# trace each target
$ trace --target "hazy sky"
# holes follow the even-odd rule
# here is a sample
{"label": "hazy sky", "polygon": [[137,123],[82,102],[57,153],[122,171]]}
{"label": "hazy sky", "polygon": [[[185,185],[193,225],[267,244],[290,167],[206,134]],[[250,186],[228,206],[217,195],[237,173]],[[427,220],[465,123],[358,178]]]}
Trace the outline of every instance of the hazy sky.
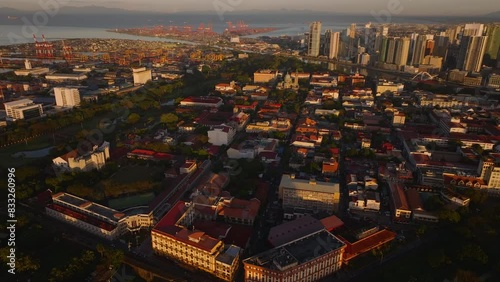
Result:
{"label": "hazy sky", "polygon": [[480,15],[500,10],[499,0],[0,0],[0,7],[7,7],[27,9],[40,9],[39,2],[43,3],[57,1],[72,6],[82,6],[95,5],[145,11],[169,12],[192,11],[212,11],[217,12],[215,6],[219,6],[219,11],[223,10],[232,11],[242,11],[254,9],[268,10],[287,9],[305,9],[318,11],[363,14],[369,14],[373,11],[387,10],[390,3],[400,3],[400,12],[394,14],[403,15]]}

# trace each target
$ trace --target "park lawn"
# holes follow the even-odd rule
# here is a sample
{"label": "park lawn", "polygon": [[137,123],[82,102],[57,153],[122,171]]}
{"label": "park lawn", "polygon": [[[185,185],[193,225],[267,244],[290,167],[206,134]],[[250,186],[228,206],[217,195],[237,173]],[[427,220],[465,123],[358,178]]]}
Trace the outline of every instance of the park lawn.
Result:
{"label": "park lawn", "polygon": [[124,184],[151,180],[153,175],[162,171],[159,168],[142,166],[137,166],[127,166],[121,167],[119,171],[114,174],[111,178],[112,181],[117,183]]}
{"label": "park lawn", "polygon": [[140,206],[148,206],[151,201],[155,198],[155,194],[152,192],[147,192],[149,193],[144,193],[136,195],[123,197],[115,199],[109,200],[108,203],[111,208],[118,210],[122,210],[133,207]]}

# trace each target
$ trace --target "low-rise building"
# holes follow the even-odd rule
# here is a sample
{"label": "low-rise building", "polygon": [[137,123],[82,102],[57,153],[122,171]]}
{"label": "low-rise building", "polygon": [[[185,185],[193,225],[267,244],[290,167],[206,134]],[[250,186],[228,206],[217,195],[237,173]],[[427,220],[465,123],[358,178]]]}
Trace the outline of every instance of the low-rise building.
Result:
{"label": "low-rise building", "polygon": [[66,74],[59,74],[53,73],[55,74],[50,74],[45,76],[46,81],[47,80],[64,82],[62,81],[82,81],[87,79],[88,77],[84,73]]}
{"label": "low-rise building", "polygon": [[404,192],[403,185],[399,183],[389,182],[390,191],[391,195],[390,196],[391,199],[390,204],[394,218],[399,220],[408,221],[411,217],[411,210],[406,198],[406,196]]}
{"label": "low-rise building", "polygon": [[339,271],[342,265],[343,257],[346,246],[342,241],[328,231],[323,229],[312,233],[308,235],[249,258],[243,261],[245,272],[245,282],[274,281],[317,281]]}
{"label": "low-rise building", "polygon": [[236,132],[233,127],[224,125],[220,126],[216,126],[212,128],[212,129],[208,131],[208,138],[209,138],[208,142],[215,146],[230,145],[233,140],[236,133]]}
{"label": "low-rise building", "polygon": [[179,201],[172,208],[158,223],[153,229],[151,233],[153,251],[158,255],[165,256],[195,268],[209,273],[225,281],[233,281],[240,261],[241,248],[237,246],[229,244],[225,244],[222,240],[210,236],[204,232],[196,229],[194,225],[194,220],[201,218],[207,219],[213,217],[205,212],[206,208],[210,213],[210,208],[195,204]]}
{"label": "low-rise building", "polygon": [[254,83],[267,83],[274,79],[278,76],[278,71],[276,70],[272,70],[266,69],[268,70],[260,70],[254,73]]}
{"label": "low-rise building", "polygon": [[202,107],[208,107],[217,108],[223,105],[223,101],[222,98],[218,97],[210,96],[202,96],[198,97],[190,96],[181,101],[180,104],[181,106]]}
{"label": "low-rise building", "polygon": [[99,146],[95,145],[92,150],[84,154],[80,154],[78,150],[76,149],[68,153],[54,159],[53,160],[53,165],[54,169],[58,172],[79,171],[90,171],[96,169],[98,170],[105,166],[106,162],[110,157],[109,149],[110,147],[110,143],[105,141]]}
{"label": "low-rise building", "polygon": [[23,99],[15,101],[9,102],[4,103],[6,114],[6,121],[13,121],[25,119],[26,120],[37,118],[44,116],[43,107],[42,109],[42,104],[35,104],[32,100],[28,99]]}
{"label": "low-rise building", "polygon": [[283,208],[286,210],[292,210],[291,214],[286,212],[285,217],[292,218],[294,213],[293,210],[300,209],[308,213],[324,212],[330,214],[332,214],[338,210],[340,195],[340,187],[338,182],[323,182],[312,179],[300,179],[295,177],[295,175],[283,175],[279,187],[279,197],[283,202]]}
{"label": "low-rise building", "polygon": [[77,227],[95,235],[110,240],[115,240],[127,230],[126,218],[125,214],[110,208],[86,200],[67,193],[58,193],[52,195],[52,203],[48,204],[45,209],[47,215]]}

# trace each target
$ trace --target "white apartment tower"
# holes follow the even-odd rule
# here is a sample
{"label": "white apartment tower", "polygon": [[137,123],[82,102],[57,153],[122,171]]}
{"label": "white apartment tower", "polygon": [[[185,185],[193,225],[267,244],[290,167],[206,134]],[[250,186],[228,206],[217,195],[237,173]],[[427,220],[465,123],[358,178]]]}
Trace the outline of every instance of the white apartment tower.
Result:
{"label": "white apartment tower", "polygon": [[320,52],[321,40],[321,35],[322,23],[320,22],[314,22],[310,24],[310,29],[308,41],[308,56],[315,57],[319,56]]}
{"label": "white apartment tower", "polygon": [[331,30],[327,30],[325,34],[325,55],[327,55],[329,59],[337,59],[338,57],[340,45],[340,33],[338,32],[332,32]]}

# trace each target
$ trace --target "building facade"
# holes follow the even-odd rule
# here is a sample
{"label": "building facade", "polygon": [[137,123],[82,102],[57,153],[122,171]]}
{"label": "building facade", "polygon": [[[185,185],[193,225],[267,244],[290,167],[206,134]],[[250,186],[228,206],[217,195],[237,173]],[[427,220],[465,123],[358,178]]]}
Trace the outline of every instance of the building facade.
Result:
{"label": "building facade", "polygon": [[55,89],[54,87],[54,92],[56,101],[56,105],[62,107],[72,107],[79,106],[81,101],[80,93],[78,89],[76,88],[66,88],[56,87]]}
{"label": "building facade", "polygon": [[140,68],[134,68],[133,71],[133,75],[134,85],[143,85],[147,83],[148,81],[152,80],[152,71],[147,69],[144,67]]}
{"label": "building facade", "polygon": [[332,32],[331,30],[327,30],[325,33],[325,50],[324,54],[330,59],[337,59],[339,54],[340,42],[340,33],[338,32]]}
{"label": "building facade", "polygon": [[7,121],[13,121],[25,119],[27,120],[44,116],[42,105],[40,104],[36,104],[31,100],[25,99],[9,102],[4,103],[6,113],[6,117]]}
{"label": "building facade", "polygon": [[322,23],[320,22],[314,22],[310,24],[310,29],[307,47],[307,52],[308,56],[315,57],[319,56],[320,52],[321,42],[321,35]]}
{"label": "building facade", "polygon": [[[193,223],[196,206],[196,204],[179,201],[158,223],[153,229],[151,233],[153,251],[158,255],[162,256],[166,256],[177,261],[195,268],[209,273],[225,281],[234,281],[234,277],[237,271],[240,260],[241,248],[234,245],[225,244],[222,240],[212,237],[201,231],[195,229],[195,227],[187,228]],[[205,214],[207,220],[212,215]]]}
{"label": "building facade", "polygon": [[115,240],[127,230],[126,215],[113,209],[86,200],[67,193],[59,193],[52,195],[52,202],[45,207],[46,214],[54,218],[75,226],[85,231],[106,239],[109,240]]}
{"label": "building facade", "polygon": [[95,145],[91,151],[82,155],[80,155],[76,149],[68,153],[54,159],[53,160],[53,164],[56,170],[60,172],[77,171],[90,171],[96,169],[98,170],[105,166],[106,162],[110,157],[109,148],[110,150],[110,142],[105,141],[99,146]]}
{"label": "building facade", "polygon": [[485,53],[487,40],[488,36],[466,36],[461,39],[459,52],[457,60],[457,68],[458,68],[464,71],[473,72],[479,72],[482,67],[483,58]]}
{"label": "building facade", "polygon": [[293,175],[283,175],[279,188],[279,197],[283,202],[283,208],[286,210],[295,210],[299,209],[303,210],[307,213],[325,212],[329,214],[332,214],[338,210],[340,195],[340,190],[339,183],[327,182],[322,182],[314,180],[298,179]]}
{"label": "building facade", "polygon": [[285,281],[289,282],[302,281],[308,282],[320,280],[340,270],[346,246],[342,241],[326,230],[324,229],[312,233],[303,237],[244,260],[245,278],[245,282],[256,282],[267,281],[278,282]]}
{"label": "building facade", "polygon": [[229,145],[233,141],[236,131],[232,127],[224,125],[220,126],[217,126],[213,128],[214,129],[208,131],[208,138],[209,138],[208,142],[216,146]]}

